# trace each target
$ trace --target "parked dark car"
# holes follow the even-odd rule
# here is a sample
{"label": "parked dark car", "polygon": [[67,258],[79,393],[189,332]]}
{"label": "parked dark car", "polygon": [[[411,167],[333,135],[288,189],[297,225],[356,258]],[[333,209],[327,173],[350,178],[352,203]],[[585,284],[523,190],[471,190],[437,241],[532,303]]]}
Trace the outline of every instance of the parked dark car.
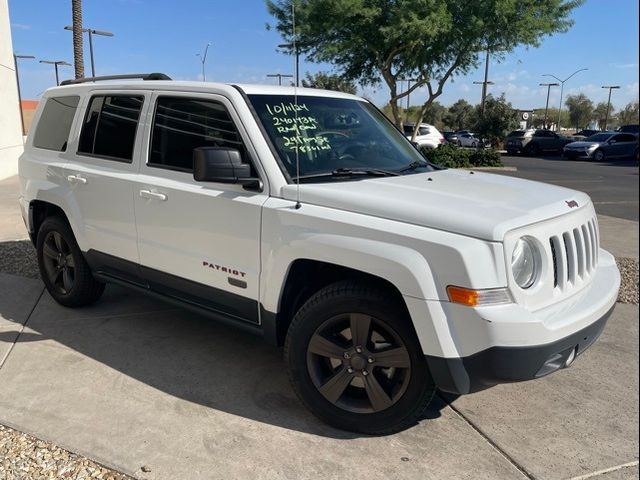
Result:
{"label": "parked dark car", "polygon": [[598,130],[588,129],[584,129],[571,136],[574,138],[578,137],[582,138],[586,138],[601,132]]}
{"label": "parked dark car", "polygon": [[638,136],[640,132],[640,125],[636,124],[632,124],[628,125],[625,125],[621,126],[616,129],[616,132],[625,133],[630,133],[634,134]]}
{"label": "parked dark car", "polygon": [[455,132],[451,131],[444,131],[440,133],[442,133],[447,143],[456,144],[457,144],[458,136],[459,135]]}
{"label": "parked dark car", "polygon": [[561,136],[556,133],[549,130],[538,129],[540,130],[516,130],[509,133],[505,140],[505,148],[509,154],[514,154],[520,152],[530,156],[535,156],[545,152],[562,152],[564,146],[574,140],[570,138]]}
{"label": "parked dark car", "polygon": [[602,161],[606,159],[621,158],[634,158],[638,161],[638,137],[632,133],[603,132],[592,136],[582,141],[573,142],[566,145],[563,150],[564,156],[570,159],[583,158],[589,158],[598,161]]}

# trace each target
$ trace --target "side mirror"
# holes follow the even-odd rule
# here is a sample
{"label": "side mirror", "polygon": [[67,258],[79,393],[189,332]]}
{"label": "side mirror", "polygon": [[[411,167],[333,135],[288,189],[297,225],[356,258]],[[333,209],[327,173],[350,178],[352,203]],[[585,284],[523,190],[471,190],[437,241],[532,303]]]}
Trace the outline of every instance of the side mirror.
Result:
{"label": "side mirror", "polygon": [[242,158],[239,150],[225,147],[199,147],[194,149],[193,154],[193,176],[196,181],[236,184],[241,184],[247,186],[253,184],[260,185],[260,180],[251,176],[251,166],[242,162]]}

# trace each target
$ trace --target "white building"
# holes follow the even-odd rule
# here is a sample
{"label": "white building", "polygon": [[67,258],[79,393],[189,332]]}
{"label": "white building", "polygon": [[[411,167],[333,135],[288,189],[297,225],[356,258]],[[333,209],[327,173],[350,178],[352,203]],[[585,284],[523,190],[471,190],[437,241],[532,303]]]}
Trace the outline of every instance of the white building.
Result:
{"label": "white building", "polygon": [[4,179],[17,173],[18,158],[23,149],[23,141],[17,88],[14,64],[8,5],[8,0],[0,0],[0,180]]}

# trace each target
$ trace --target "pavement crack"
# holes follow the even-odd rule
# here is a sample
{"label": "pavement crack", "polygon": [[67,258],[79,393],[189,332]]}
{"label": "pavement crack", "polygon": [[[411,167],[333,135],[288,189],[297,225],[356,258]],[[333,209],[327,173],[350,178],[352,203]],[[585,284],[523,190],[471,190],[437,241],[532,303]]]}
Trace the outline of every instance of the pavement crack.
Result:
{"label": "pavement crack", "polygon": [[475,431],[493,448],[511,464],[526,478],[530,480],[535,480],[534,475],[526,469],[523,465],[518,462],[499,446],[484,432],[479,427],[466,417],[456,408],[443,397],[439,397],[446,403],[449,408]]}
{"label": "pavement crack", "polygon": [[0,370],[3,367],[17,342],[18,342],[33,313],[38,305],[44,293],[45,289],[43,286],[41,291],[29,312],[25,319],[24,323],[22,323],[17,335],[15,339],[9,348],[6,353],[0,360]]}
{"label": "pavement crack", "polygon": [[627,468],[638,466],[640,462],[638,461],[630,462],[612,467],[596,471],[586,474],[578,476],[572,477],[568,480],[585,480],[589,479],[606,474],[610,473]]}

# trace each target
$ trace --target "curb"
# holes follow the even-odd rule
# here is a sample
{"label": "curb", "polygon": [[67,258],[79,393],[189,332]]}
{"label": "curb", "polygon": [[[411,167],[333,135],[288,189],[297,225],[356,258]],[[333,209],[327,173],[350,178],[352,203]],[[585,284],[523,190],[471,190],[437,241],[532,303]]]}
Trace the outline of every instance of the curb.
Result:
{"label": "curb", "polygon": [[482,171],[488,171],[486,172],[497,171],[514,172],[518,171],[517,167],[513,166],[505,166],[501,167],[478,167],[464,168],[465,170]]}

